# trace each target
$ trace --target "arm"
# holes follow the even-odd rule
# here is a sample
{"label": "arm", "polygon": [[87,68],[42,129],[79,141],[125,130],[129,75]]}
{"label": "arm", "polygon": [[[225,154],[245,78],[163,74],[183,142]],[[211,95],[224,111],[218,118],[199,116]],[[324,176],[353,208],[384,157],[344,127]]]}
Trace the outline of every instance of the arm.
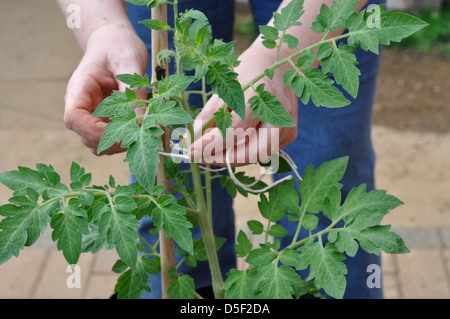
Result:
{"label": "arm", "polygon": [[[69,81],[65,97],[65,104],[64,121],[67,128],[77,133],[85,145],[95,154],[107,120],[91,116],[98,105],[114,90],[125,90],[125,85],[121,82],[116,80],[113,76],[118,74],[133,73],[144,74],[148,61],[148,53],[145,45],[136,34],[132,25],[128,18],[126,8],[121,0],[96,1],[88,0],[57,0],[61,10],[65,13],[68,5],[74,3],[80,6],[81,12],[81,28],[73,30],[74,35],[84,53],[82,60]],[[112,154],[124,151],[118,144],[102,154]],[[137,93],[145,97],[145,90]]]}
{"label": "arm", "polygon": [[[240,57],[241,63],[236,70],[239,75],[239,81],[243,84],[250,82],[257,75],[263,73],[265,69],[273,65],[277,53],[277,49],[268,49],[263,46],[261,36],[259,36],[246,51],[242,53]],[[311,26],[320,10],[322,3],[331,6],[333,0],[304,0],[304,14],[301,18],[302,25],[290,28],[289,33],[299,39],[298,49],[305,48],[322,40],[323,35],[315,33],[311,30]],[[260,83],[265,83],[265,89],[275,95],[297,123],[298,99],[296,95],[292,93],[289,87],[284,87],[282,74],[290,67],[289,63],[275,69],[275,74],[272,80],[264,78],[253,86],[257,87]],[[219,152],[211,156],[203,151],[212,148],[208,144],[213,141],[218,141],[222,139],[220,131],[216,128],[209,127],[191,146],[191,156],[204,162],[224,167],[226,146],[234,136],[228,135],[228,143],[224,141],[223,152]],[[233,122],[230,128],[235,129],[240,128],[244,129],[255,128],[257,132],[261,128],[269,129],[269,134],[279,134],[279,142],[278,149],[281,149],[295,140],[297,135],[297,128],[275,128],[268,123],[264,125],[257,119],[253,118],[252,111],[247,106],[245,122],[233,112]],[[258,157],[259,154],[269,154],[265,151],[273,148],[268,138],[267,144],[261,143],[256,144],[235,142],[236,153],[245,152],[248,160],[252,158],[262,162],[266,159]],[[217,96],[212,96],[194,122],[195,132],[224,104]],[[285,58],[296,52],[295,48],[290,50],[285,43],[280,49],[278,60]],[[245,94],[246,102],[254,95],[253,90],[247,90]],[[356,10],[361,10],[369,0],[361,0]],[[336,37],[345,31],[339,30],[334,33],[328,35],[329,38]],[[290,2],[290,0],[284,0],[278,9],[278,12]],[[235,163],[231,166],[246,165],[250,161],[243,163]],[[273,26],[273,19],[267,24]],[[316,61],[316,67],[320,61]]]}

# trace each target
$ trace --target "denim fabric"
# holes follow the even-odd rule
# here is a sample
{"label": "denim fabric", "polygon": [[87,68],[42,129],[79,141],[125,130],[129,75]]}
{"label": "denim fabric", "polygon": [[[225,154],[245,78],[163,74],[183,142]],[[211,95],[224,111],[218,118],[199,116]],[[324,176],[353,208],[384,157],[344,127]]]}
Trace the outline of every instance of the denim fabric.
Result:
{"label": "denim fabric", "polygon": [[[311,162],[316,169],[323,162],[343,156],[349,156],[348,168],[343,180],[344,187],[342,191],[344,196],[354,187],[366,182],[368,191],[375,188],[374,173],[375,157],[371,141],[371,118],[379,64],[379,56],[359,49],[355,52],[362,75],[358,97],[354,99],[343,92],[352,103],[348,106],[340,109],[317,108],[311,103],[303,105],[299,99],[299,115],[298,138],[284,149],[294,160],[298,167],[300,174]],[[215,236],[227,238],[227,242],[219,251],[219,259],[224,276],[231,268],[237,267],[233,245],[235,233],[232,200],[225,189],[221,188],[217,178],[213,182],[213,213]],[[180,0],[180,12],[190,8],[194,8],[203,11],[211,22],[214,36],[229,42],[232,38],[234,7],[232,0],[212,1]],[[370,264],[380,265],[380,257],[359,251],[356,257],[347,259],[346,263],[348,268],[346,298],[383,298],[382,290],[378,288],[367,288],[366,280],[369,275],[366,270]],[[266,24],[282,0],[250,0],[256,26]],[[138,34],[147,44],[150,54],[150,31],[136,22],[150,17],[150,9],[129,5],[130,18]],[[202,287],[210,284],[210,273],[206,262],[202,262],[194,269],[184,265],[180,271],[193,277],[197,287]],[[151,293],[146,293],[143,298],[161,298],[161,290],[160,277],[152,275],[150,279]],[[148,230],[151,226],[151,219],[144,219],[138,232],[151,243],[155,241],[157,236],[148,235]],[[280,222],[292,236],[295,232],[296,226],[285,219]],[[330,222],[322,216],[319,223],[319,230],[325,228]],[[194,94],[190,105],[201,106],[201,102]],[[292,237],[288,236],[282,238],[282,246],[289,243]],[[385,0],[369,1],[369,4],[384,4]],[[307,271],[299,272],[304,280],[307,276]],[[193,233],[196,238],[200,236],[199,230],[195,229]],[[283,174],[275,174],[274,179],[283,178]],[[174,19],[169,10],[169,23]],[[151,64],[146,70],[151,75]],[[133,175],[129,181],[134,182]]]}

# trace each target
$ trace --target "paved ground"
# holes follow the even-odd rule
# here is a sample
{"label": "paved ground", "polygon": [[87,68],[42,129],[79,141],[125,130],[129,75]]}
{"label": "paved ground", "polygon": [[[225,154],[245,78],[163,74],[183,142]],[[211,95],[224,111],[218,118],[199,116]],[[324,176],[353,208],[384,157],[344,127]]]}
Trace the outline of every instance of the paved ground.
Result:
{"label": "paved ground", "polygon": [[[79,61],[81,54],[54,1],[2,0],[0,4],[0,124],[1,147],[0,172],[15,169],[19,166],[34,166],[36,162],[51,163],[59,172],[68,172],[63,178],[67,178],[71,161],[75,161],[93,173],[95,184],[105,184],[112,169],[118,183],[127,183],[128,172],[122,155],[98,158],[90,154],[81,144],[77,136],[65,128],[62,122],[64,92],[67,81]],[[375,126],[373,136],[377,157],[377,186],[402,199],[406,203],[386,218],[385,223],[390,224],[405,240],[412,252],[407,255],[394,256],[383,255],[384,292],[387,298],[450,298],[450,188],[449,184],[450,166],[448,159],[450,152],[450,134],[419,133],[412,131],[397,131],[381,126]],[[47,231],[35,246],[25,249],[20,256],[0,266],[0,298],[108,298],[114,287],[116,276],[110,270],[116,259],[116,255],[105,252],[95,255],[87,254],[82,256],[79,263],[81,274],[81,288],[67,288],[67,281],[71,274],[64,259],[50,239]],[[247,217],[256,216],[256,201],[253,196],[247,199],[239,198],[235,204],[238,216],[238,227],[242,228]],[[9,190],[0,185],[0,204],[6,203],[10,195]]]}

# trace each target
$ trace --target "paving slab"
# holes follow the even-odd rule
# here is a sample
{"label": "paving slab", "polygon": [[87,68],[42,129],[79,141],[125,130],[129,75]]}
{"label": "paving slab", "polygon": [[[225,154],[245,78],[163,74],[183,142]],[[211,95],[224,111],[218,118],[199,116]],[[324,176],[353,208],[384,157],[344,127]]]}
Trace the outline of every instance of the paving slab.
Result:
{"label": "paving slab", "polygon": [[398,279],[402,298],[411,299],[450,299],[450,288],[448,280],[448,276],[441,249],[437,248],[419,248],[417,249],[412,249],[410,253],[396,256],[398,268]]}

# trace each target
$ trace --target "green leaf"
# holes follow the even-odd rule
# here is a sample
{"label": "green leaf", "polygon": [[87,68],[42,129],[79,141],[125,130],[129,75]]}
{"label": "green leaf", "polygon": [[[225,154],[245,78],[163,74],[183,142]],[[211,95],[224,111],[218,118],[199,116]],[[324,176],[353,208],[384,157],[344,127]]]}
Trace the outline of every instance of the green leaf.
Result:
{"label": "green leaf", "polygon": [[251,242],[246,235],[241,229],[237,237],[237,242],[234,246],[237,257],[243,257],[249,254],[253,247]]}
{"label": "green leaf", "polygon": [[112,208],[102,213],[99,225],[100,233],[106,236],[108,243],[111,248],[114,245],[119,256],[129,267],[133,269],[136,267],[137,255],[137,245],[139,238],[135,230],[139,225],[139,223],[134,215],[118,211],[114,208]]}
{"label": "green leaf", "polygon": [[123,92],[114,90],[112,94],[108,97],[103,100],[97,107],[91,116],[98,117],[110,117],[116,115],[120,115],[120,111],[126,110],[132,107],[136,102],[136,96],[135,92],[127,88],[125,92]]}
{"label": "green leaf", "polygon": [[136,73],[132,74],[125,74],[115,75],[114,77],[120,81],[126,84],[127,84],[132,88],[136,88],[139,90],[150,87],[148,75],[146,74],[143,76]]}
{"label": "green leaf", "polygon": [[182,74],[175,74],[169,76],[158,83],[158,93],[162,98],[167,99],[171,98],[172,96],[176,96],[186,89],[194,80],[196,78],[192,76],[186,76]]}
{"label": "green leaf", "polygon": [[142,6],[147,6],[148,8],[152,8],[162,4],[166,3],[166,0],[126,0],[126,1],[135,5]]}
{"label": "green leaf", "polygon": [[279,31],[274,27],[265,25],[261,25],[260,27],[259,25],[259,29],[263,39],[277,40],[279,37]]}
{"label": "green leaf", "polygon": [[287,235],[287,231],[285,230],[283,226],[276,224],[274,225],[272,225],[269,230],[269,235],[273,236],[274,237],[283,237]]}
{"label": "green leaf", "polygon": [[294,250],[285,248],[281,253],[280,260],[283,264],[284,264],[288,266],[297,267],[298,262],[300,257],[300,254]]}
{"label": "green leaf", "polygon": [[316,213],[322,210],[324,201],[328,196],[330,190],[334,187],[340,188],[342,186],[338,182],[343,178],[347,165],[348,157],[343,157],[323,163],[314,174],[314,168],[310,164],[306,169],[303,175],[303,180],[299,182],[299,192],[302,202],[302,210],[312,213]]}
{"label": "green leaf", "polygon": [[152,121],[151,126],[156,125],[161,125],[165,126],[172,125],[180,125],[193,122],[192,117],[185,111],[181,107],[177,106],[177,102],[173,101],[164,101],[162,98],[158,97],[150,100],[149,110],[151,114],[149,114],[145,122]]}
{"label": "green leaf", "polygon": [[244,271],[240,270],[232,269],[227,273],[227,277],[225,281],[225,289],[226,293],[225,298],[228,299],[255,299],[255,294],[252,288],[253,284],[254,272],[248,269]]}
{"label": "green leaf", "polygon": [[40,210],[38,205],[30,200],[24,199],[28,202],[18,206],[7,204],[0,207],[0,215],[5,216],[0,222],[0,264],[4,263],[13,256],[18,256],[20,251],[26,244],[30,245],[37,240],[40,234],[46,227],[51,218],[48,215],[44,210]]}
{"label": "green leaf", "polygon": [[327,74],[316,68],[306,68],[303,73],[301,72],[296,73],[299,74],[293,78],[291,85],[291,89],[300,98],[305,105],[311,100],[318,107],[322,106],[332,108],[337,108],[346,106],[350,103],[338,89],[334,84],[333,80],[329,78]]}
{"label": "green leaf", "polygon": [[[376,16],[377,12],[373,13],[368,13],[363,9],[359,14],[353,13],[349,18],[347,22],[349,33],[348,44],[352,46],[360,45],[363,50],[369,50],[377,54],[379,53],[379,44],[388,45],[392,42],[398,42],[427,26],[428,24],[420,19],[405,13],[399,12],[383,11],[383,7],[379,17]],[[381,26],[379,27],[367,22],[377,18]]]}
{"label": "green leaf", "polygon": [[359,88],[359,77],[361,74],[360,70],[356,67],[357,62],[356,57],[353,53],[353,48],[345,45],[341,43],[339,47],[333,47],[333,50],[330,56],[321,62],[322,68],[324,72],[329,72],[333,73],[336,83],[340,85],[354,98],[357,96]]}
{"label": "green leaf", "polygon": [[279,203],[278,198],[274,192],[270,192],[269,195],[269,200],[267,200],[266,196],[263,194],[260,195],[260,200],[258,203],[259,210],[262,216],[272,222],[276,222],[281,219],[285,217],[285,213],[282,207],[280,207]]}
{"label": "green leaf", "polygon": [[38,194],[42,194],[45,189],[52,186],[50,182],[44,179],[38,171],[25,167],[18,167],[18,171],[8,171],[0,174],[0,182],[6,186],[10,189],[16,192],[22,191],[27,188],[31,188],[35,190]]}
{"label": "green leaf", "polygon": [[227,132],[227,129],[231,126],[232,122],[232,115],[228,110],[227,108],[219,108],[214,114],[215,119],[216,123],[216,127],[219,128],[222,134],[223,139],[225,140]]}
{"label": "green leaf", "polygon": [[112,146],[116,143],[121,143],[121,147],[125,148],[129,147],[132,143],[138,139],[141,129],[136,121],[136,116],[134,111],[130,107],[127,111],[121,112],[121,116],[117,115],[112,117],[110,122],[105,126],[105,130],[102,135],[97,150],[97,154],[99,154]]}
{"label": "green leaf", "polygon": [[245,100],[243,91],[240,83],[236,80],[237,74],[230,69],[228,65],[217,62],[208,66],[207,81],[211,87],[214,93],[215,93],[233,110],[245,121]]}
{"label": "green leaf", "polygon": [[382,190],[373,190],[367,193],[366,192],[366,185],[364,183],[358,187],[354,188],[350,191],[341,207],[338,208],[337,213],[333,216],[333,220],[339,220],[344,219],[344,221],[347,225],[351,223],[355,229],[363,229],[369,227],[378,225],[382,219],[390,210],[395,208],[402,204],[404,204],[394,196],[386,194],[386,191]]}
{"label": "green leaf", "polygon": [[303,270],[309,267],[309,275],[306,281],[314,279],[315,284],[319,289],[323,288],[326,293],[332,297],[339,299],[343,298],[346,287],[346,279],[347,269],[343,261],[346,257],[341,253],[337,251],[333,244],[328,242],[324,248],[320,241],[315,242],[311,239],[298,249],[301,252],[299,261],[296,269]]}
{"label": "green leaf", "polygon": [[231,53],[233,52],[236,41],[225,43],[221,41],[217,40],[215,40],[212,46],[210,46],[206,52],[206,56],[208,60],[214,60],[223,58],[227,56]]}
{"label": "green leaf", "polygon": [[115,286],[114,292],[117,292],[117,299],[139,299],[142,297],[144,290],[150,291],[148,284],[148,275],[144,269],[141,262],[137,262],[135,266],[128,270],[119,277]]}
{"label": "green leaf", "polygon": [[253,112],[253,117],[255,118],[259,116],[260,120],[264,124],[269,123],[277,127],[294,127],[295,123],[291,116],[279,101],[277,97],[273,95],[269,92],[264,90],[265,83],[258,85],[255,92],[257,95],[250,98],[248,102]]}
{"label": "green leaf", "polygon": [[195,288],[194,279],[188,275],[184,274],[172,279],[169,284],[167,291],[167,293],[171,295],[171,299],[193,299],[194,297]]}
{"label": "green leaf", "polygon": [[246,262],[252,265],[257,266],[262,266],[270,263],[275,259],[277,255],[267,246],[261,246],[263,247],[257,249],[251,250],[247,257]]}
{"label": "green leaf", "polygon": [[272,200],[276,199],[278,203],[277,205],[284,210],[298,215],[300,214],[299,199],[299,195],[295,188],[295,179],[290,179],[292,180],[285,181],[279,184],[275,187],[271,189],[269,194],[269,199]]}
{"label": "green leaf", "polygon": [[294,293],[293,286],[298,286],[303,285],[303,282],[295,270],[287,266],[282,266],[278,267],[276,263],[270,263],[256,268],[254,282],[255,280],[256,289],[259,293],[258,297],[262,299],[292,299]]}
{"label": "green leaf", "polygon": [[140,21],[138,23],[143,25],[151,29],[158,31],[164,31],[173,29],[169,26],[169,25],[162,21],[155,19],[148,19]]}
{"label": "green leaf", "polygon": [[251,220],[247,222],[247,224],[249,228],[252,232],[254,234],[259,235],[257,234],[262,234],[264,230],[264,226],[263,225],[260,221],[255,220]]}
{"label": "green leaf", "polygon": [[369,253],[379,255],[381,250],[389,254],[398,254],[409,253],[410,251],[406,246],[403,240],[399,235],[394,232],[390,231],[391,225],[380,225],[365,229],[358,235],[357,239],[360,245],[360,247]]}
{"label": "green leaf", "polygon": [[82,208],[70,205],[64,209],[64,213],[55,214],[52,218],[50,226],[55,230],[52,233],[52,239],[57,241],[57,248],[62,251],[65,258],[69,264],[76,264],[81,253],[82,241],[82,234],[88,234],[89,232],[87,221],[87,214]]}
{"label": "green leaf", "polygon": [[173,237],[173,238],[180,247],[192,254],[193,252],[193,244],[192,235],[190,229],[193,225],[186,218],[186,213],[183,207],[177,204],[175,197],[171,195],[162,195],[157,199],[158,206],[152,210],[153,222],[159,232],[163,228],[168,239]]}
{"label": "green leaf", "polygon": [[130,170],[136,177],[138,183],[150,193],[151,193],[155,183],[156,175],[159,162],[160,161],[158,152],[163,150],[162,144],[160,139],[152,135],[150,131],[145,129],[142,125],[138,138],[129,146],[125,160],[129,165]]}
{"label": "green leaf", "polygon": [[273,15],[274,19],[274,26],[277,30],[284,31],[293,26],[300,25],[302,24],[298,21],[304,13],[303,6],[303,0],[291,0],[287,6],[282,9],[280,13],[275,12]]}

